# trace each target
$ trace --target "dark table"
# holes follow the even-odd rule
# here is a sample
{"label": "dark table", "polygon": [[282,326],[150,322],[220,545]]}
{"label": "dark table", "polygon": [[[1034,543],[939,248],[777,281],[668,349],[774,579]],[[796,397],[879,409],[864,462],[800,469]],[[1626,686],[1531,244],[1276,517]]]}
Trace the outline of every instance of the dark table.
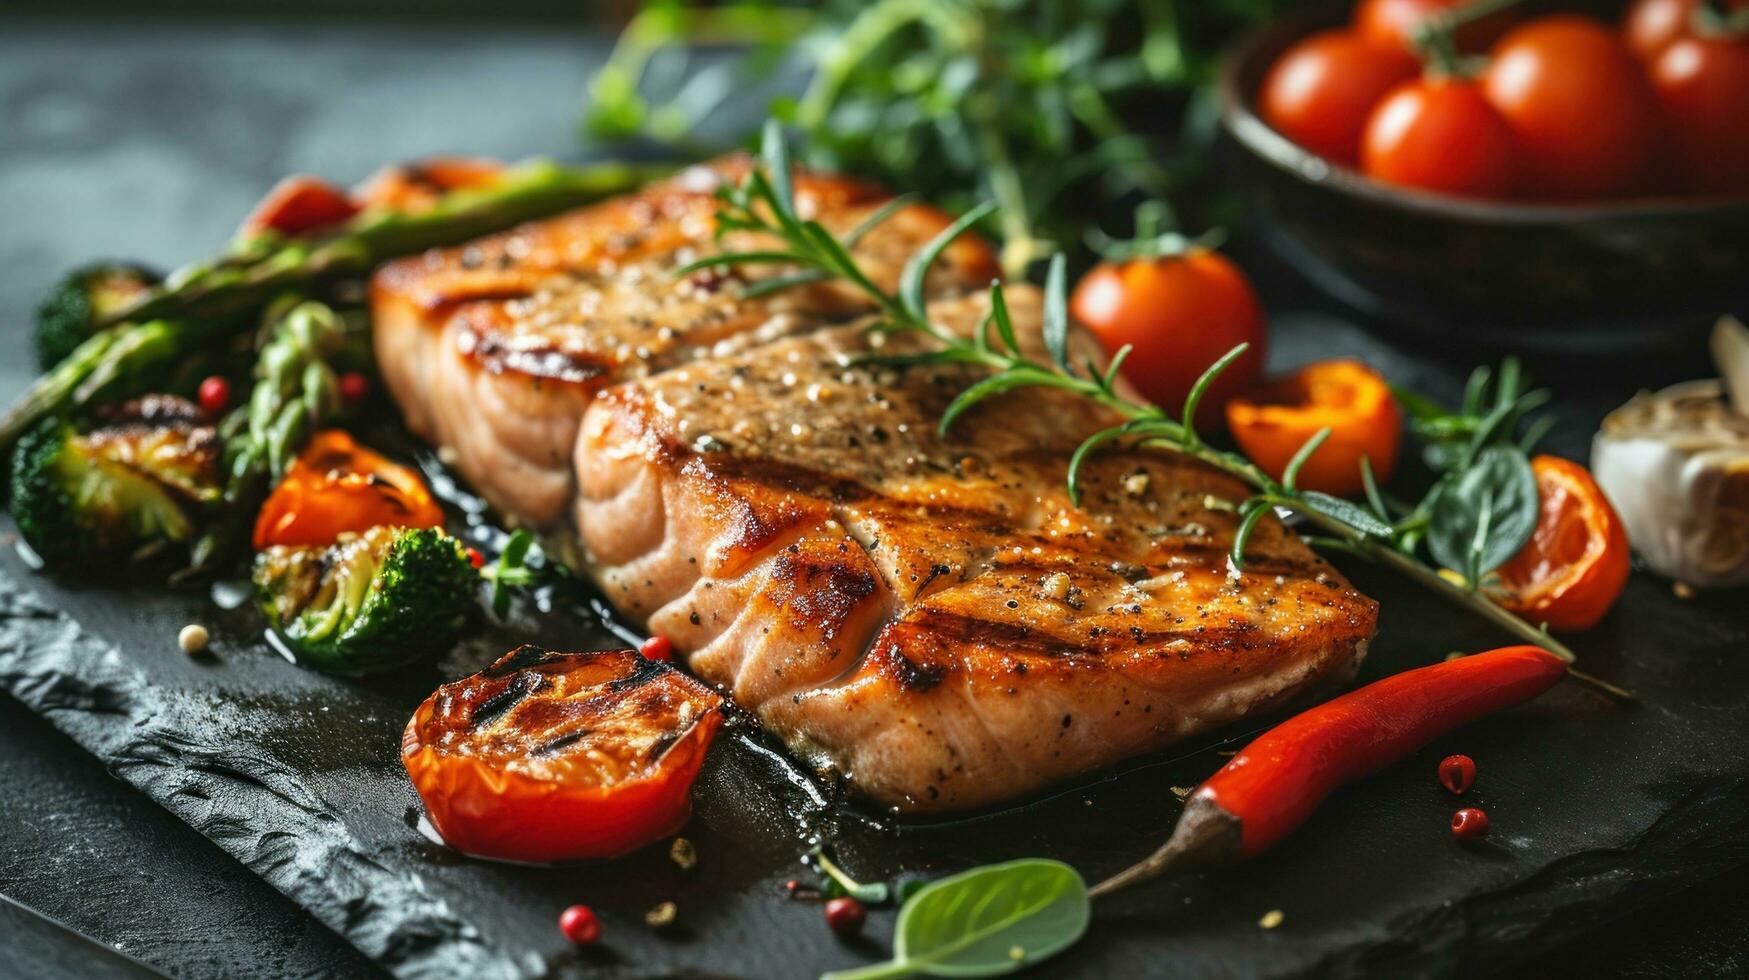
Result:
{"label": "dark table", "polygon": [[[0,268],[0,395],[9,399],[30,376],[26,326],[39,293],[64,268],[97,257],[142,258],[166,268],[211,252],[266,186],[283,174],[304,170],[348,181],[387,161],[437,153],[573,155],[580,92],[607,45],[603,36],[550,25],[318,26],[260,21],[41,20],[0,17]],[[211,843],[104,770],[104,766],[15,700],[0,694],[0,894],[169,974],[187,977],[372,976],[376,969],[335,935]],[[1749,877],[1737,870],[1520,968],[1524,977],[1554,974],[1635,977],[1742,975],[1749,970]],[[134,976],[143,972],[126,961],[101,959],[91,947],[15,906],[0,902],[0,976]],[[1273,311],[1297,310],[1300,335],[1283,336],[1284,347],[1307,343],[1305,309],[1322,305],[1287,275],[1256,268]]]}

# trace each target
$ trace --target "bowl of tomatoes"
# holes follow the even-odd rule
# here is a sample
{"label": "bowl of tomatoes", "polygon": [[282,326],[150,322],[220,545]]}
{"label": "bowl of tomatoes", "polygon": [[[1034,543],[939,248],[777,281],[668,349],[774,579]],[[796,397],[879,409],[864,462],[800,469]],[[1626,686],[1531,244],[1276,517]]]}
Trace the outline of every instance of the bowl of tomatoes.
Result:
{"label": "bowl of tomatoes", "polygon": [[1445,0],[1362,0],[1357,5],[1285,17],[1239,43],[1224,63],[1221,86],[1224,140],[1271,244],[1325,291],[1379,320],[1451,341],[1518,350],[1605,352],[1679,342],[1723,312],[1749,306],[1749,0],[1640,0],[1624,9]]}

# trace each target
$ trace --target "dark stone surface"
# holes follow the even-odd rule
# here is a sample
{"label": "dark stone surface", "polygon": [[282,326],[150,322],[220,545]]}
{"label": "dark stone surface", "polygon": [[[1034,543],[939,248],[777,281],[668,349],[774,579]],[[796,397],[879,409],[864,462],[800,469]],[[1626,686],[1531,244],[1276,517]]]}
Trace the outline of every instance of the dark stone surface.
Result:
{"label": "dark stone surface", "polygon": [[[401,723],[423,693],[536,629],[526,619],[435,664],[393,679],[355,685],[297,671],[256,643],[246,617],[218,617],[201,596],[126,589],[64,589],[21,572],[7,548],[0,609],[0,681],[127,779],[378,959],[408,973],[586,971],[628,976],[685,970],[786,977],[856,962],[874,948],[837,946],[819,925],[817,909],[777,897],[810,833],[833,829],[852,868],[870,875],[1039,853],[1064,857],[1094,877],[1142,853],[1177,812],[1170,786],[1193,784],[1221,762],[1207,742],[1011,812],[894,831],[842,808],[815,804],[753,738],[731,738],[704,775],[691,836],[702,854],[698,872],[683,876],[658,852],[594,868],[532,869],[459,861],[419,837],[405,820],[413,798],[393,752]],[[1749,927],[1740,872],[1627,931],[1540,952],[1749,861],[1749,661],[1742,656],[1749,620],[1729,596],[1681,605],[1653,578],[1637,575],[1623,608],[1579,645],[1592,669],[1638,689],[1645,704],[1622,710],[1568,684],[1530,707],[1477,725],[1338,797],[1274,856],[1231,873],[1161,883],[1101,905],[1089,941],[1040,975],[1387,971],[1482,972],[1529,961],[1521,969],[1652,976],[1739,972]],[[385,160],[431,152],[565,153],[594,43],[561,33],[0,22],[0,256],[0,317],[22,326],[37,292],[64,266],[101,254],[175,263],[211,251],[266,183],[293,169],[355,179]],[[0,721],[0,775],[8,779],[0,889],[179,976],[357,975],[367,969],[352,951],[166,816],[7,702]],[[1364,354],[1397,379],[1449,393],[1468,358],[1393,349],[1309,305],[1291,283],[1268,277],[1282,363],[1341,353]],[[1430,600],[1359,569],[1360,583],[1387,602],[1369,677],[1493,639]],[[1458,849],[1443,831],[1452,802],[1432,783],[1432,762],[1457,748],[1483,763],[1477,794],[1498,828],[1485,848]],[[1579,453],[1597,413],[1632,390],[1605,371],[1559,376],[1570,409],[1555,445]],[[551,924],[559,907],[579,899],[598,906],[608,927],[606,948],[583,959],[566,950]],[[191,662],[173,646],[175,628],[194,617],[220,626],[215,658]],[[0,336],[0,395],[10,396],[28,373],[18,326]],[[666,898],[681,903],[683,929],[657,938],[640,924],[642,910]],[[586,619],[546,618],[548,642],[608,643]],[[1283,928],[1263,934],[1255,920],[1272,907],[1287,913]],[[52,874],[38,866],[59,847],[69,856]],[[1643,363],[1615,374],[1655,382]],[[884,941],[891,917],[877,916],[870,935]]]}

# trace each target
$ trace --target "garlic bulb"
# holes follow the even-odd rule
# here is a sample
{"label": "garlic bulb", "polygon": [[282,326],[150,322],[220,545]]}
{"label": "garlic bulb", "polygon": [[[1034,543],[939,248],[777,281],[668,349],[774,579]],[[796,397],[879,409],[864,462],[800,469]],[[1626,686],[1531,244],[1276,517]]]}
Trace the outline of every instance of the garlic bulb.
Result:
{"label": "garlic bulb", "polygon": [[1682,383],[1655,393],[1642,393],[1606,417],[1593,445],[1592,472],[1624,521],[1632,545],[1653,570],[1696,586],[1722,586],[1749,582],[1749,418],[1734,411],[1721,380]]}

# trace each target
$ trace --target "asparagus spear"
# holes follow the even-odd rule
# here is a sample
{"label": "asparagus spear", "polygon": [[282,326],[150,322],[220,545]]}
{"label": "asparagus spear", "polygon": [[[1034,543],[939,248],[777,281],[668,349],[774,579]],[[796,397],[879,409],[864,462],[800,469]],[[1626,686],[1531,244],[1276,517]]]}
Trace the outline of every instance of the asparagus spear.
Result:
{"label": "asparagus spear", "polygon": [[227,505],[192,548],[190,568],[178,578],[204,571],[230,555],[243,539],[260,498],[284,473],[312,431],[335,416],[341,407],[337,376],[331,361],[346,348],[349,336],[364,330],[363,312],[342,315],[327,305],[291,294],[273,302],[263,319],[272,332],[257,356],[254,384],[248,402],[234,411],[222,422],[227,478],[223,499]]}
{"label": "asparagus spear", "polygon": [[631,189],[668,169],[616,164],[575,168],[538,160],[512,169],[493,187],[453,191],[430,210],[409,214],[380,211],[363,213],[332,234],[308,240],[256,244],[180,270],[132,303],[112,311],[99,322],[103,328],[54,369],[37,380],[0,419],[0,452],[8,451],[17,437],[43,417],[82,409],[124,389],[143,390],[147,386],[133,381],[143,369],[158,366],[246,324],[246,314],[286,291],[306,288],[338,277],[362,275],[384,260],[458,242]]}

